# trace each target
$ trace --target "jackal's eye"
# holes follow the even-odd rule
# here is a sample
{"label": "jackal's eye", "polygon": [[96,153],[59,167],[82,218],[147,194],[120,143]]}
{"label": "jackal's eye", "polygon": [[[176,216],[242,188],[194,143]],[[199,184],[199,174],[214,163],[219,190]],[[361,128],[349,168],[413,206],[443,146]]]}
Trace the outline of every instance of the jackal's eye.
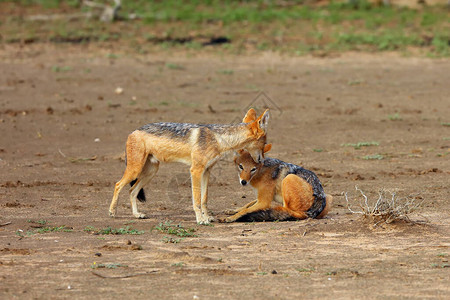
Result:
{"label": "jackal's eye", "polygon": [[239,164],[239,169],[242,170],[244,169],[242,165],[243,164]]}
{"label": "jackal's eye", "polygon": [[253,167],[251,170],[252,173],[256,171],[256,167]]}

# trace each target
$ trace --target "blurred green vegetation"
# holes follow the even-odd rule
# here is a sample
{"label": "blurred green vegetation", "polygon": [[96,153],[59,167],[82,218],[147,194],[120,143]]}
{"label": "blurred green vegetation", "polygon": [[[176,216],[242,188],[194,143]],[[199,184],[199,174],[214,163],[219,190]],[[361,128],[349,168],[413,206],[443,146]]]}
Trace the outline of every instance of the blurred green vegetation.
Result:
{"label": "blurred green vegetation", "polygon": [[[29,21],[26,16],[41,14],[70,14],[92,11],[93,8],[82,6],[79,0],[24,0],[10,1],[0,0],[0,9],[5,11],[0,25],[1,43],[27,42],[84,43],[125,42],[131,50],[142,52],[157,50],[185,49],[189,51],[217,51],[235,53],[269,50],[298,55],[313,53],[325,54],[329,52],[354,51],[398,51],[408,54],[418,54],[436,57],[450,56],[450,10],[444,6],[426,7],[418,10],[388,6],[379,6],[360,0],[352,4],[347,1],[329,1],[317,6],[316,1],[276,1],[264,0],[232,1],[228,0],[184,1],[179,0],[151,1],[140,0],[132,1],[123,0],[118,20],[112,23],[101,23],[98,18],[60,19],[44,21]],[[114,1],[94,1],[111,5]]]}

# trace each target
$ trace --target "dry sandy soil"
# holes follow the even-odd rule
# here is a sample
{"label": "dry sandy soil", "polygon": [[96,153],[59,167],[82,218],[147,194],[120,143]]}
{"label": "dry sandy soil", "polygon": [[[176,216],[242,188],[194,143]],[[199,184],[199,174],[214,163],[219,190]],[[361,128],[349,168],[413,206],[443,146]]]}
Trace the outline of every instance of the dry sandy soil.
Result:
{"label": "dry sandy soil", "polygon": [[[383,55],[350,54],[333,58],[290,58],[269,54],[247,56],[129,55],[108,56],[109,51],[88,46],[61,46],[31,45],[26,47],[4,46],[0,51],[0,279],[0,298],[49,299],[63,298],[200,299],[295,299],[301,298],[416,299],[445,299],[450,293],[449,267],[450,133],[450,59],[434,60]],[[269,141],[274,144],[270,155],[315,171],[335,201],[332,212],[324,219],[293,222],[214,224],[202,227],[196,224],[191,202],[188,167],[180,164],[164,165],[147,189],[148,202],[139,206],[150,218],[138,221],[132,218],[126,188],[120,196],[118,218],[110,218],[107,213],[114,186],[124,171],[123,151],[127,135],[142,124],[158,121],[209,123],[226,123],[239,120],[248,106],[271,107]],[[406,222],[382,223],[349,212],[342,192],[346,192],[356,210],[361,199],[355,190],[357,185],[374,201],[382,188],[397,191],[400,197],[411,197],[422,205],[410,217],[416,224]],[[215,167],[210,187],[209,208],[213,215],[223,216],[225,210],[243,205],[255,197],[251,188],[239,186],[235,168],[228,156]],[[195,236],[182,238],[154,229],[158,224],[167,221],[195,231]],[[94,234],[109,226],[114,229],[125,228],[139,230],[141,234]],[[359,149],[344,144],[374,141],[380,144]]]}

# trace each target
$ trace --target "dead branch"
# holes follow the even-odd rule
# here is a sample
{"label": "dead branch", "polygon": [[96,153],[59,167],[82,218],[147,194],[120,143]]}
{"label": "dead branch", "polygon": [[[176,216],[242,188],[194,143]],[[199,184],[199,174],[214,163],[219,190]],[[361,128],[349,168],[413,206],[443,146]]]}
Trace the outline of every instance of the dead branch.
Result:
{"label": "dead branch", "polygon": [[[413,223],[413,222],[409,217],[410,213],[414,212],[417,208],[421,206],[422,202],[416,203],[415,198],[410,196],[402,198],[398,197],[396,192],[383,189],[379,190],[379,196],[372,207],[370,202],[364,192],[356,186],[355,189],[360,193],[364,200],[365,201],[360,200],[359,203],[361,210],[353,210],[348,198],[347,191],[344,195],[347,203],[347,207],[350,212],[354,214],[360,214],[364,216],[369,216],[381,219],[377,224],[381,222],[384,222],[388,224],[396,220],[404,220]],[[386,194],[390,193],[390,197]]]}

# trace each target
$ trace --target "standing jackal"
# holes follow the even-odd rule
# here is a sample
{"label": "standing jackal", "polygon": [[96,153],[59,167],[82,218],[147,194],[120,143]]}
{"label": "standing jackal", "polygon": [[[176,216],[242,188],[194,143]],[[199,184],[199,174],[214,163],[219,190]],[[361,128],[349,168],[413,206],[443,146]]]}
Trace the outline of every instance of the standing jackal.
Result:
{"label": "standing jackal", "polygon": [[[272,158],[266,158],[261,162],[255,162],[247,150],[239,150],[234,162],[238,167],[241,186],[250,183],[258,192],[257,200],[252,201],[243,207],[233,212],[235,214],[225,219],[225,222],[232,222],[237,221],[241,222],[264,221],[279,221],[303,219],[310,218],[322,218],[329,212],[332,201],[332,195],[326,195],[318,178],[313,172],[296,165],[284,162],[280,160]],[[283,203],[283,206],[270,208],[273,199]],[[271,144],[266,144],[263,152],[268,152],[271,148]]]}
{"label": "standing jackal", "polygon": [[143,189],[157,172],[160,162],[180,162],[190,165],[193,205],[197,223],[202,224],[208,224],[214,219],[208,215],[207,204],[208,185],[211,169],[224,153],[242,148],[247,149],[255,161],[261,161],[266,140],[266,134],[269,115],[267,110],[257,118],[255,110],[250,108],[241,124],[228,124],[224,125],[212,124],[164,123],[153,123],[145,125],[131,133],[128,137],[126,145],[126,169],[121,180],[116,183],[109,211],[111,217],[116,215],[118,196],[122,188],[131,182],[130,197],[132,212],[136,218],[145,218],[144,214],[138,212],[136,200],[145,201],[145,196]]}

